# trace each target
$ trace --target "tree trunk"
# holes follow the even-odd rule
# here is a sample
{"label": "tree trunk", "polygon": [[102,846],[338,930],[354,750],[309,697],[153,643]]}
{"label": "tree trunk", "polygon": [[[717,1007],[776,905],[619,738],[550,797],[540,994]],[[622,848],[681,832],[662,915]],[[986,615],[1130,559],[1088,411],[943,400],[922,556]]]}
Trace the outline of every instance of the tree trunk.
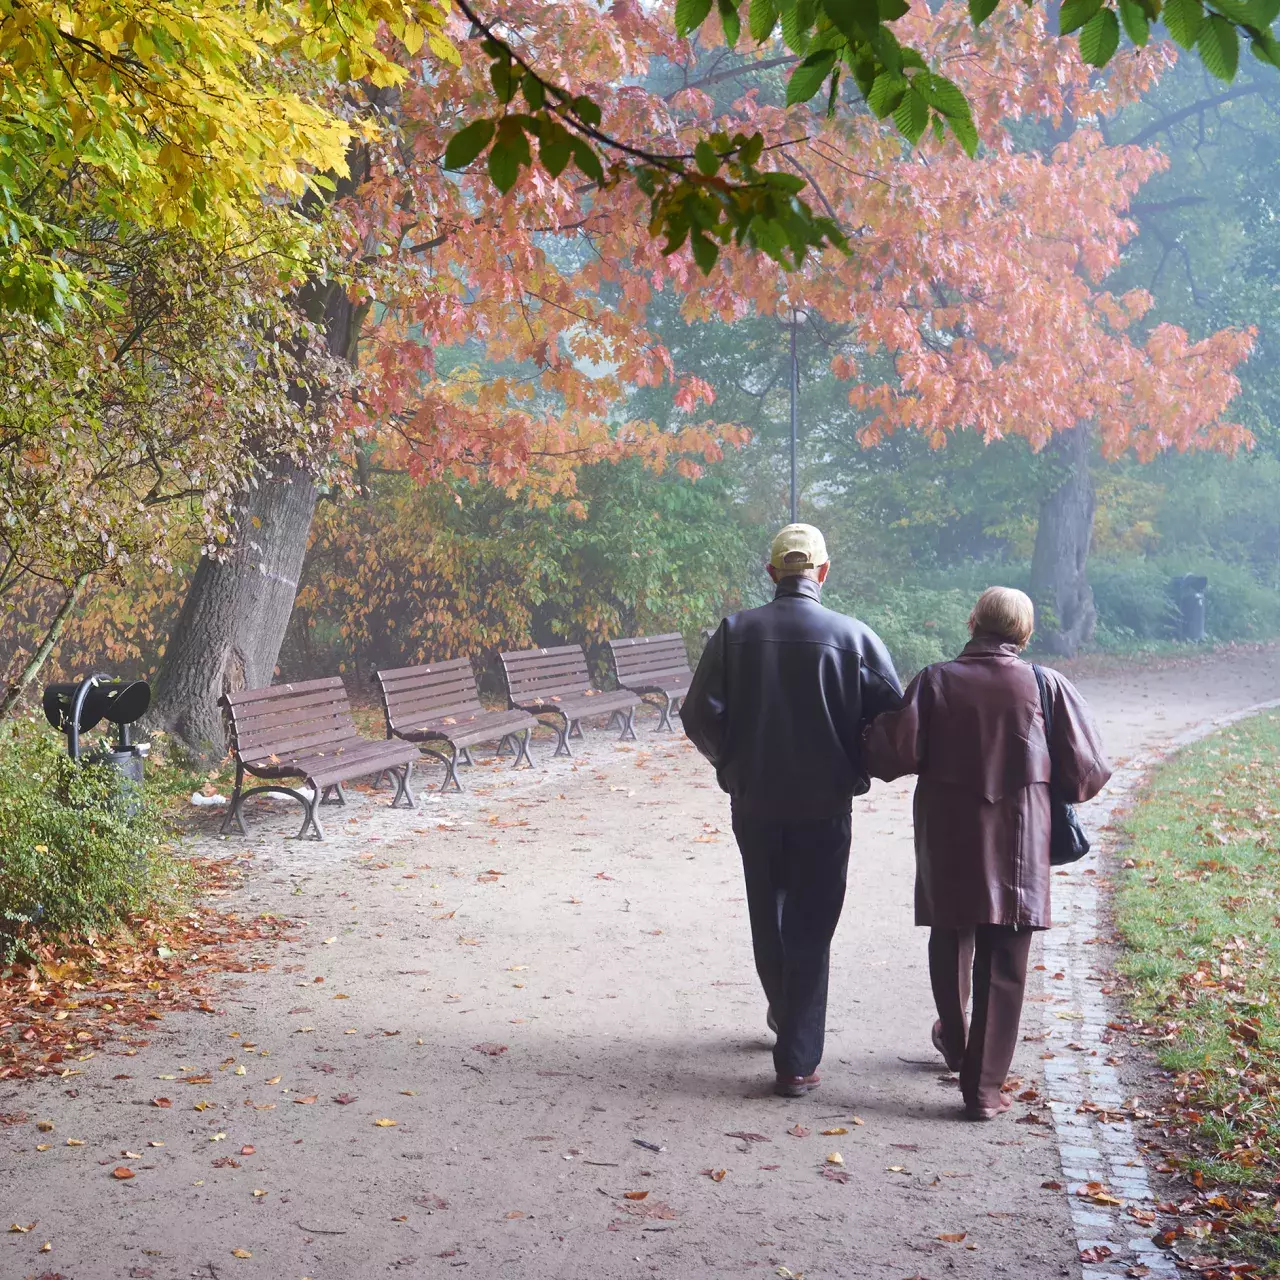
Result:
{"label": "tree trunk", "polygon": [[237,545],[226,560],[201,559],[163,659],[149,721],[166,730],[184,751],[201,760],[219,760],[227,748],[220,698],[227,692],[269,686],[292,609],[305,554],[317,495],[314,478],[305,470],[282,458],[244,501],[237,518]]}
{"label": "tree trunk", "polygon": [[0,731],[7,724],[12,713],[28,688],[53,652],[79,602],[90,579],[90,574],[86,573],[81,575],[74,581],[46,631],[45,635],[25,667],[15,680],[9,686],[0,703]]}
{"label": "tree trunk", "polygon": [[1093,595],[1086,573],[1095,511],[1095,493],[1089,466],[1090,437],[1086,423],[1061,434],[1051,447],[1065,473],[1062,484],[1042,503],[1031,569],[1031,593],[1036,606],[1036,645],[1046,652],[1069,657],[1092,638],[1097,618]]}
{"label": "tree trunk", "polygon": [[[166,731],[181,751],[200,761],[221,760],[228,747],[219,699],[227,692],[264,687],[271,683],[296,596],[318,495],[314,474],[281,454],[264,460],[265,475],[246,496],[236,517],[235,545],[226,559],[201,559],[160,666],[149,723]],[[353,305],[341,285],[312,285],[301,291],[298,305],[323,324],[329,351],[354,363],[359,332],[367,307]]]}

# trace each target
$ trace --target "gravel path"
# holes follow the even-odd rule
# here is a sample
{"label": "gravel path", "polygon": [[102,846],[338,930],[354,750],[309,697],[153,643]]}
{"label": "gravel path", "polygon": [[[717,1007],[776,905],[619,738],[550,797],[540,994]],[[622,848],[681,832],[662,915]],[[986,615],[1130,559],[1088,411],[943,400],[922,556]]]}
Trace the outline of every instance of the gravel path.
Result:
{"label": "gravel path", "polygon": [[[1044,1098],[1042,1020],[1032,1003],[1015,1069],[1036,1097],[990,1126],[958,1121],[958,1090],[927,1043],[931,1013],[922,934],[911,927],[910,785],[879,786],[856,806],[849,899],[836,942],[824,1087],[802,1100],[776,1100],[727,805],[701,761],[682,740],[654,735],[648,719],[636,745],[591,730],[575,761],[550,761],[550,743],[535,742],[536,770],[515,774],[499,761],[468,771],[465,797],[426,797],[417,815],[388,809],[388,795],[356,795],[345,823],[331,809],[325,845],[283,839],[297,828],[296,810],[281,803],[253,814],[250,839],[216,840],[213,815],[200,815],[199,848],[251,858],[251,875],[229,906],[305,919],[297,940],[264,956],[274,967],[225,981],[217,1015],[171,1015],[145,1045],[110,1044],[74,1080],[0,1085],[0,1109],[54,1122],[52,1135],[25,1124],[0,1129],[0,1225],[38,1223],[30,1233],[0,1235],[0,1277],[351,1279],[398,1274],[570,1280],[750,1274],[836,1278],[1081,1276],[1068,1197],[1040,1184],[1062,1179],[1062,1162]],[[1280,655],[1266,650],[1079,679],[1117,760],[1158,748],[1195,723],[1280,694]],[[137,1171],[127,1182],[110,1175],[124,1161]]]}

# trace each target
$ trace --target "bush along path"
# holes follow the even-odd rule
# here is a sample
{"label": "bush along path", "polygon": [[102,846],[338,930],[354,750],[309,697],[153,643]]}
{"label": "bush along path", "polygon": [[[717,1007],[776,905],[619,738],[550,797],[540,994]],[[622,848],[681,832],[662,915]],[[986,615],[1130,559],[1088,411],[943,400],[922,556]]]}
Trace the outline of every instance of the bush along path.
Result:
{"label": "bush along path", "polygon": [[[649,716],[632,744],[592,731],[571,760],[535,742],[533,771],[481,759],[461,796],[425,792],[418,814],[389,810],[389,796],[354,795],[324,845],[290,840],[297,814],[287,803],[255,813],[248,838],[216,839],[217,816],[200,810],[193,850],[249,868],[220,902],[244,921],[270,916],[300,921],[278,948],[244,949],[245,971],[211,983],[210,1014],[191,1007],[105,1042],[72,1079],[0,1080],[0,1216],[0,1275],[106,1280],[142,1274],[173,1280],[196,1274],[358,1280],[399,1272],[549,1280],[635,1280],[654,1275],[803,1275],[807,1280],[1035,1277],[1141,1274],[1148,1262],[1127,1243],[1153,1232],[1127,1214],[1120,1230],[1082,1234],[1079,1212],[1104,1214],[1139,1195],[1138,1177],[1083,1179],[1092,1157],[1058,1148],[1056,1131],[1113,1119],[1076,1109],[1101,1097],[1092,1078],[1079,1102],[1049,1072],[1066,1060],[1086,1071],[1123,1051],[1068,1048],[1112,1017],[1066,1018],[1087,1008],[1056,987],[1097,972],[1088,933],[1063,967],[1047,951],[1040,1003],[1070,1040],[1049,1041],[1031,1003],[1016,1061],[1018,1108],[990,1126],[962,1122],[957,1086],[927,1042],[932,1015],[923,934],[911,925],[910,784],[879,787],[858,804],[846,913],[836,940],[823,1088],[801,1100],[777,1100],[726,804],[704,765],[678,736],[656,735]],[[1280,693],[1280,659],[1257,655],[1081,680],[1117,759],[1161,746],[1195,723]],[[1096,861],[1057,882],[1093,885]],[[1063,897],[1065,935],[1086,926]]]}
{"label": "bush along path", "polygon": [[1155,772],[1139,803],[1123,822],[1124,858],[1115,901],[1116,923],[1125,948],[1119,965],[1133,1017],[1128,1029],[1152,1050],[1167,1076],[1158,1092],[1144,1101],[1145,1146],[1161,1171],[1172,1174],[1161,1204],[1159,1240],[1192,1269],[1212,1280],[1243,1274],[1280,1275],[1280,880],[1276,877],[1280,805],[1280,711],[1274,707],[1229,725],[1186,747]]}

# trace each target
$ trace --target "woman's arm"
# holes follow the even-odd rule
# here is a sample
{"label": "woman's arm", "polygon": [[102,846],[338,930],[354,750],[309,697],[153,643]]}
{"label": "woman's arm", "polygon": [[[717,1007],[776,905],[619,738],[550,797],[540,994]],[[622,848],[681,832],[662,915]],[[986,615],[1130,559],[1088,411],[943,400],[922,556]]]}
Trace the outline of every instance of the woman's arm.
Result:
{"label": "woman's arm", "polygon": [[926,738],[932,699],[931,668],[926,668],[917,675],[907,688],[900,709],[879,715],[864,732],[863,746],[866,766],[870,775],[885,781],[891,781],[898,777],[919,772],[924,763]]}
{"label": "woman's arm", "polygon": [[1047,676],[1052,698],[1053,734],[1050,749],[1054,764],[1054,781],[1064,799],[1072,803],[1083,802],[1095,796],[1111,777],[1113,769],[1106,757],[1101,738],[1085,700],[1068,680],[1058,672],[1048,669]]}

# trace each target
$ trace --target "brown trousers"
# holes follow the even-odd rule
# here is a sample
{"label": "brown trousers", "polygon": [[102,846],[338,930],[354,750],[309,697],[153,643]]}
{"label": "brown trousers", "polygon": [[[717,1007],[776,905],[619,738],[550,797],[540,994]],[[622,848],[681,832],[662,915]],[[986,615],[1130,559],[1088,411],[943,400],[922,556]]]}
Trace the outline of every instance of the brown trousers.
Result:
{"label": "brown trousers", "polygon": [[[982,925],[966,930],[932,928],[928,948],[931,983],[941,1026],[941,1036],[949,1057],[961,1060],[960,1083],[965,1105],[987,1108],[996,1106],[1016,1048],[1033,930],[1000,925]],[[967,1025],[965,1011],[972,993],[972,1021]]]}

